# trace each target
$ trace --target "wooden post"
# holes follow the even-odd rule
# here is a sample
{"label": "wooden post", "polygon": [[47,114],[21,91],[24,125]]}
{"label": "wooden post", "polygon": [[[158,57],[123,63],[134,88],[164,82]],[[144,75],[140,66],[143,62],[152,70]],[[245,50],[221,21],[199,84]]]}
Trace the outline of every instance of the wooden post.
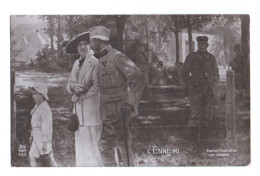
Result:
{"label": "wooden post", "polygon": [[189,53],[193,52],[194,49],[192,43],[192,33],[191,18],[192,18],[191,15],[187,15],[188,30],[188,34],[189,48]]}
{"label": "wooden post", "polygon": [[227,79],[226,80],[227,85],[226,88],[226,125],[227,139],[233,140],[236,141],[236,127],[235,110],[235,74],[233,70],[228,70],[226,76]]}
{"label": "wooden post", "polygon": [[16,155],[16,103],[14,91],[15,85],[15,72],[13,69],[11,72],[11,149],[12,157],[15,157]]}
{"label": "wooden post", "polygon": [[123,36],[123,42],[124,40],[123,45],[123,53],[126,54],[126,48],[127,50],[126,45],[126,31],[124,31]]}

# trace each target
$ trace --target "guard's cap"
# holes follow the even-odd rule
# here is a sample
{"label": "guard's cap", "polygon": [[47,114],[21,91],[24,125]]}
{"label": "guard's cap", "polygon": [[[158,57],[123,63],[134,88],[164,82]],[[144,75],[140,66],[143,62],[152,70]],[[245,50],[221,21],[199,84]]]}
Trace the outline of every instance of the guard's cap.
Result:
{"label": "guard's cap", "polygon": [[197,42],[208,42],[208,37],[206,36],[199,36],[195,39],[197,39]]}

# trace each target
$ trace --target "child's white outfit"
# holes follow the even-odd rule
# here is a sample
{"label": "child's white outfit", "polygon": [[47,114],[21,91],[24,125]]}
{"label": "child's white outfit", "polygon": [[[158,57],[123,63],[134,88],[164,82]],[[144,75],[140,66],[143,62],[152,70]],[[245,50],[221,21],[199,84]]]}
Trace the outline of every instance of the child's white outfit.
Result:
{"label": "child's white outfit", "polygon": [[[38,106],[36,103],[36,105],[31,111],[32,118],[31,119],[31,123],[32,131],[31,133],[33,137],[33,141],[30,150],[29,155],[32,157],[37,158],[41,157],[39,156],[45,154],[50,154],[51,152],[51,157],[53,157],[52,150],[52,141],[53,125],[53,121],[52,112],[47,102],[46,101],[45,101]],[[47,146],[46,153],[42,151],[43,142],[47,142]]]}

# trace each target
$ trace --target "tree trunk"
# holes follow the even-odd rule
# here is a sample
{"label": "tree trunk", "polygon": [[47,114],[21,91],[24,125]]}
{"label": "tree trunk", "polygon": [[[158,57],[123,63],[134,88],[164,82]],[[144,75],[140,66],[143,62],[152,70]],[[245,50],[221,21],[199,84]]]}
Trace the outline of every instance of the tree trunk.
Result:
{"label": "tree trunk", "polygon": [[149,44],[149,37],[148,28],[147,21],[147,17],[145,17],[145,27],[146,37],[146,41],[147,47]]}
{"label": "tree trunk", "polygon": [[158,23],[157,27],[158,37],[158,49],[161,49],[161,23],[160,19],[156,22]]}
{"label": "tree trunk", "polygon": [[192,34],[191,19],[191,15],[187,15],[188,30],[188,34],[189,48],[189,53],[190,53],[194,51],[194,48],[192,42]]}
{"label": "tree trunk", "polygon": [[179,18],[178,14],[175,18],[175,32],[176,46],[176,63],[179,62],[180,62],[180,58],[179,47]]}
{"label": "tree trunk", "polygon": [[123,52],[124,52],[123,50],[125,42],[124,41],[124,29],[126,21],[127,20],[129,16],[125,15],[116,15],[114,16],[116,21],[117,38],[117,49]]}
{"label": "tree trunk", "polygon": [[51,51],[54,52],[54,38],[53,40],[54,34],[54,16],[49,16],[49,21],[48,19],[49,25],[49,33],[51,41]]}
{"label": "tree trunk", "polygon": [[73,20],[73,16],[71,14],[69,17],[69,35],[70,41],[73,37],[73,28],[72,24]]}
{"label": "tree trunk", "polygon": [[117,42],[117,46],[118,50],[122,51],[123,52],[124,45],[123,47],[124,43],[123,34],[124,34],[124,30],[121,26],[120,24],[118,27],[117,25],[117,36],[118,36],[117,40],[118,38]]}
{"label": "tree trunk", "polygon": [[225,64],[229,64],[231,55],[231,52],[229,46],[230,48],[229,44],[230,36],[227,32],[226,30],[223,35],[224,52],[225,60],[227,63]]}
{"label": "tree trunk", "polygon": [[60,45],[61,43],[61,16],[58,16],[57,18],[58,24],[57,39],[58,39],[57,43],[58,49],[58,59],[60,59],[60,55],[61,49]]}
{"label": "tree trunk", "polygon": [[[71,15],[69,17],[69,25],[68,23],[69,31],[69,39],[70,41],[73,37],[73,19],[74,17],[75,16]],[[69,70],[71,70],[73,65],[73,61],[74,61],[72,56],[70,54],[69,60],[70,58],[69,65]]]}
{"label": "tree trunk", "polygon": [[14,159],[16,156],[16,110],[15,95],[14,91],[15,85],[15,72],[13,69],[11,72],[11,154],[12,154],[11,158]]}
{"label": "tree trunk", "polygon": [[149,57],[149,34],[148,29],[147,18],[145,15],[145,27],[146,35],[146,39],[147,53],[147,57]]}
{"label": "tree trunk", "polygon": [[240,16],[241,22],[241,49],[242,53],[244,56],[244,61],[245,65],[244,74],[246,85],[246,87],[249,91],[250,87],[250,19],[249,15],[242,15]]}
{"label": "tree trunk", "polygon": [[236,120],[235,99],[235,74],[233,70],[228,70],[226,73],[226,80],[227,84],[226,89],[226,127],[227,137],[229,140],[233,140],[234,143],[236,140]]}
{"label": "tree trunk", "polygon": [[51,51],[54,52],[54,43],[53,45],[54,42],[53,35],[50,35],[51,43]]}
{"label": "tree trunk", "polygon": [[159,16],[155,16],[154,19],[155,22],[158,35],[158,43],[157,48],[160,49],[161,49],[162,45],[162,41],[161,26],[161,17]]}

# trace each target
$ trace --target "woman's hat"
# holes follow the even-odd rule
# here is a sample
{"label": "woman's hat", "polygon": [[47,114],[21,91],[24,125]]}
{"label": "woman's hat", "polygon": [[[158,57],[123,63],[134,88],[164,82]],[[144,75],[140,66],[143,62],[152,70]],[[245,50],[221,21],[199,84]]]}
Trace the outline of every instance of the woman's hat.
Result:
{"label": "woman's hat", "polygon": [[85,40],[89,43],[90,37],[89,38],[89,33],[87,32],[83,32],[85,33],[82,33],[78,35],[70,41],[69,41],[67,45],[66,44],[65,52],[69,54],[78,54],[78,52],[77,48],[80,41]]}
{"label": "woman's hat", "polygon": [[47,85],[43,84],[36,84],[33,86],[29,87],[30,90],[34,89],[35,90],[43,95],[47,101],[49,101],[48,94],[47,96],[48,92],[48,88]]}

